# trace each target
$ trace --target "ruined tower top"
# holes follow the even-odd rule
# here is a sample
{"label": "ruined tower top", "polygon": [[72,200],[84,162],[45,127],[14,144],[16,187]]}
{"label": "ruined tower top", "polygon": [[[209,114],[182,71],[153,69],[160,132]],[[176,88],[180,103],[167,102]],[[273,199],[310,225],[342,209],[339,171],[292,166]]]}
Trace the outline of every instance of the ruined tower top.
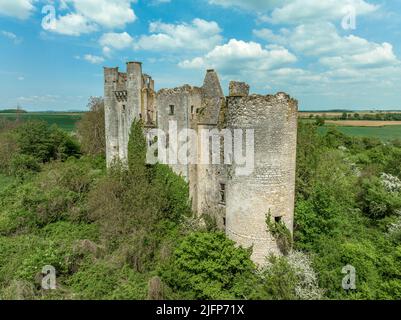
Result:
{"label": "ruined tower top", "polygon": [[248,84],[244,82],[241,82],[231,81],[229,85],[229,96],[232,96],[245,97],[249,95],[249,92],[250,88]]}

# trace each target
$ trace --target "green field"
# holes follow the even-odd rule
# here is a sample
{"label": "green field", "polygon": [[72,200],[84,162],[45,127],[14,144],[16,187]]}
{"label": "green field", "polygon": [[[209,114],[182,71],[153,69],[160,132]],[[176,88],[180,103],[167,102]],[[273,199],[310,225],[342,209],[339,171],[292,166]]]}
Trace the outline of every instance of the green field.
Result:
{"label": "green field", "polygon": [[[47,113],[43,112],[44,113],[22,113],[18,115],[19,118],[23,120],[38,120],[45,121],[50,124],[55,124],[64,129],[68,131],[74,131],[76,124],[82,117],[83,113],[50,113],[52,112]],[[0,118],[5,118],[11,120],[16,120],[17,114],[13,113],[0,113]]]}
{"label": "green field", "polygon": [[[327,124],[323,127],[319,127],[319,132],[323,133],[327,131],[331,127],[336,127],[338,131],[350,136],[361,137],[373,137],[378,138],[384,141],[394,140],[397,139],[401,139],[401,125],[393,125],[378,127],[369,127],[347,126],[335,126],[331,124]],[[311,119],[301,119],[302,122],[307,123],[315,123],[315,120]]]}
{"label": "green field", "polygon": [[[394,126],[372,127],[363,127],[341,126],[336,126],[337,130],[343,133],[351,136],[362,137],[373,137],[378,138],[384,141],[394,140],[397,139],[401,139],[401,126],[396,125]],[[326,131],[332,125],[328,125],[319,129],[323,132]]]}

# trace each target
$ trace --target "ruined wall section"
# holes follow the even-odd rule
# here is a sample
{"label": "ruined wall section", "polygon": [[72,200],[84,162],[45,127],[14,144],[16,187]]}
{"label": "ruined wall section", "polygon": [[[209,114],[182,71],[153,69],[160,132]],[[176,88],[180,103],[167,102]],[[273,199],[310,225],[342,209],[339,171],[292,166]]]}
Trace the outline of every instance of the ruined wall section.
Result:
{"label": "ruined wall section", "polygon": [[[225,140],[218,134],[219,130],[218,126],[221,107],[225,104],[225,99],[217,73],[211,69],[207,71],[202,88],[202,106],[198,113],[197,125],[198,135],[198,144],[199,156],[197,168],[197,179],[198,183],[197,190],[197,205],[195,211],[199,214],[205,214],[214,218],[219,228],[224,230],[225,226],[225,202],[220,193],[221,189],[225,187],[226,181],[224,159],[222,156],[219,164],[212,164],[212,142],[213,136],[221,141],[221,149]],[[201,144],[201,137],[200,132],[204,129],[212,133],[213,131],[217,134],[211,134],[210,139],[209,148],[204,150],[205,146]],[[209,157],[209,164],[202,164],[201,161],[204,155]]]}
{"label": "ruined wall section", "polygon": [[141,105],[142,68],[140,63],[136,62],[127,62],[127,73],[122,76],[118,82],[118,91],[114,92],[117,100],[118,128],[118,134],[119,150],[117,158],[123,162],[127,161],[128,155],[128,144],[131,125],[134,119],[139,117],[139,112]]}
{"label": "ruined wall section", "polygon": [[128,110],[129,122],[132,123],[134,119],[140,119],[141,115],[142,105],[142,92],[143,86],[142,64],[139,62],[127,62],[127,80],[128,102]]}
{"label": "ruined wall section", "polygon": [[122,89],[120,81],[118,68],[104,68],[104,92],[105,114],[105,122],[106,144],[106,154],[107,164],[109,165],[112,163],[113,159],[118,158],[120,145],[119,144],[119,114],[116,96],[115,97],[115,92],[117,88],[121,90]]}
{"label": "ruined wall section", "polygon": [[[166,133],[169,133],[169,121],[176,121],[177,125],[177,134],[183,129],[187,129],[193,127],[192,111],[200,108],[201,104],[201,89],[196,87],[185,85],[185,86],[172,89],[161,89],[157,94],[156,103],[156,107],[158,111],[158,127]],[[179,164],[171,164],[172,169],[178,174],[182,175],[188,182],[189,176],[189,166],[177,163]],[[167,142],[172,141],[172,137],[168,135]]]}
{"label": "ruined wall section", "polygon": [[245,97],[249,95],[250,86],[247,83],[243,82],[231,81],[229,85],[229,96],[236,97]]}
{"label": "ruined wall section", "polygon": [[144,122],[145,126],[150,127],[156,127],[157,123],[156,95],[156,93],[154,90],[154,80],[148,75],[144,74],[142,78],[142,100],[141,117]]}
{"label": "ruined wall section", "polygon": [[[198,162],[196,175],[197,187],[197,203],[194,211],[198,213],[198,215],[207,215],[213,218],[221,230],[225,230],[225,210],[226,202],[224,198],[221,194],[221,190],[225,188],[227,178],[226,177],[226,167],[222,162],[219,164],[212,164],[212,141],[214,137],[220,141],[220,155],[223,148],[224,142],[216,125],[200,124],[198,126]],[[210,134],[210,139],[209,149],[205,149],[205,145],[203,143],[201,134],[202,130],[207,130]],[[202,164],[202,160],[205,154],[209,159],[209,164]],[[221,157],[221,161],[224,161],[224,157]]]}
{"label": "ruined wall section", "polygon": [[221,87],[219,79],[217,73],[211,69],[207,71],[202,88],[202,105],[198,112],[198,123],[203,124],[212,125],[212,124],[216,125],[218,122],[219,113],[222,102],[225,98]]}
{"label": "ruined wall section", "polygon": [[297,102],[284,93],[266,96],[254,95],[243,97],[236,96],[228,97],[227,126],[233,129],[255,129],[255,170],[250,176],[239,176],[235,174],[236,165],[231,166],[228,173],[226,217],[226,233],[233,240],[244,247],[253,247],[252,259],[259,264],[265,263],[265,257],[270,253],[279,253],[279,249],[274,239],[267,231],[265,220],[266,214],[271,213],[272,217],[284,222],[289,229],[293,231],[293,225],[295,190],[296,142],[297,134]]}

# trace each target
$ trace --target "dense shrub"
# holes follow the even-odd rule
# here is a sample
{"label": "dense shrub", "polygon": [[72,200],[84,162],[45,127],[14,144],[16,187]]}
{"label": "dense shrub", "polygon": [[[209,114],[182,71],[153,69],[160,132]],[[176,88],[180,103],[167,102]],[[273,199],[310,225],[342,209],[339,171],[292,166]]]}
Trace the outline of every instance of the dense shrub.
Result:
{"label": "dense shrub", "polygon": [[12,157],[10,165],[10,173],[16,177],[23,179],[32,173],[39,172],[41,168],[36,158],[30,155],[21,154],[17,153]]}
{"label": "dense shrub", "polygon": [[234,242],[226,238],[224,234],[220,233],[194,233],[187,236],[179,245],[175,251],[172,259],[161,273],[162,277],[170,287],[183,293],[186,298],[195,299],[222,299],[235,298],[234,289],[236,278],[243,274],[248,274],[254,272],[254,266],[250,259],[250,251],[240,248],[236,248]]}
{"label": "dense shrub", "polygon": [[105,261],[93,263],[86,266],[80,271],[76,273],[68,280],[68,284],[73,291],[76,298],[93,300],[106,299],[141,300],[146,298],[146,285],[145,278],[127,266],[122,267],[117,267]]}
{"label": "dense shrub", "polygon": [[32,156],[36,158],[41,162],[47,162],[51,160],[65,160],[69,157],[79,155],[79,146],[75,140],[66,132],[54,125],[50,127],[46,122],[34,121],[29,121],[24,123],[15,129],[15,133],[16,141],[19,147],[20,153]]}
{"label": "dense shrub", "polygon": [[0,173],[12,174],[22,179],[33,172],[38,172],[40,168],[40,164],[56,160],[64,161],[71,157],[78,157],[80,153],[78,144],[69,134],[55,126],[49,126],[46,122],[34,121],[30,121],[21,123],[7,131],[0,133]]}
{"label": "dense shrub", "polygon": [[44,226],[50,223],[62,220],[79,221],[88,221],[87,203],[87,195],[94,185],[95,181],[103,172],[102,164],[87,158],[83,158],[78,160],[72,158],[64,163],[56,162],[47,165],[41,172],[22,184],[15,184],[2,191],[0,201],[2,205],[0,208],[0,234],[27,231],[35,228]]}
{"label": "dense shrub", "polygon": [[379,219],[396,214],[401,208],[401,193],[398,191],[393,192],[386,190],[384,185],[383,180],[377,177],[369,177],[361,180],[361,190],[358,196],[359,203],[364,213],[371,218],[375,219]]}

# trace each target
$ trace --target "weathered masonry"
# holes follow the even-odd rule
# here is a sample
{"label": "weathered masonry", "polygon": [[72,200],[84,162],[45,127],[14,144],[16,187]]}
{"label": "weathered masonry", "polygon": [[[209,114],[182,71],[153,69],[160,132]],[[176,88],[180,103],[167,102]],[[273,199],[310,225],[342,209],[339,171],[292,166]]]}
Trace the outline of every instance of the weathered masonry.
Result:
{"label": "weathered masonry", "polygon": [[[191,199],[194,211],[199,215],[208,214],[214,216],[219,226],[229,237],[244,247],[253,247],[252,259],[259,264],[263,264],[268,253],[279,253],[279,249],[274,238],[267,231],[265,219],[268,212],[277,221],[283,221],[292,232],[294,209],[297,124],[297,101],[282,92],[272,95],[250,95],[248,84],[240,82],[230,82],[228,98],[224,96],[217,73],[213,70],[207,70],[203,85],[199,87],[187,85],[172,89],[162,89],[155,93],[153,78],[142,73],[142,64],[138,62],[128,62],[126,74],[119,72],[118,68],[104,68],[105,84],[106,153],[108,166],[116,159],[126,162],[130,127],[134,119],[142,119],[146,128],[160,128],[165,132],[169,132],[169,121],[176,121],[178,131],[189,128],[199,132],[203,129],[228,129],[254,129],[254,171],[248,175],[235,175],[236,165],[175,164],[170,166],[176,173],[181,175],[189,182]],[[200,159],[207,150],[202,150],[198,142],[198,156]]]}

